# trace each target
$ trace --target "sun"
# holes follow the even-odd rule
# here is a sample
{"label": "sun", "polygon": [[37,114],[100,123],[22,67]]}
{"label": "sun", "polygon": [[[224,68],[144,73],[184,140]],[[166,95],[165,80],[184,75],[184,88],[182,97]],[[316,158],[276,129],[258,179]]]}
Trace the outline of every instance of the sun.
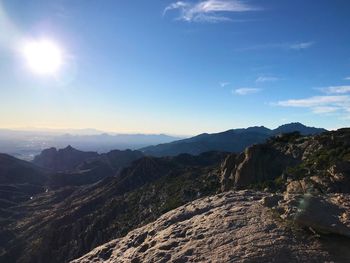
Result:
{"label": "sun", "polygon": [[40,39],[38,40],[34,40],[26,41],[23,45],[22,50],[21,50],[28,67],[33,73],[43,75],[52,75],[58,72],[62,65],[63,61],[63,57],[62,52],[58,45],[54,42],[50,40],[46,39]]}

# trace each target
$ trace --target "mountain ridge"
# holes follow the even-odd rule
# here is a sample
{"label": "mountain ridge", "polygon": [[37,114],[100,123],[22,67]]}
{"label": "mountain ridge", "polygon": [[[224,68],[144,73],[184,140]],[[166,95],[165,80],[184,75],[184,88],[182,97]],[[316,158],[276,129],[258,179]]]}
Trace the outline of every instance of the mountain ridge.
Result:
{"label": "mountain ridge", "polygon": [[297,131],[304,135],[318,134],[319,133],[327,131],[322,128],[309,127],[297,122],[294,123],[285,124],[274,129],[270,129],[263,126],[255,126],[246,128],[232,129],[223,132],[208,134],[210,133],[205,133],[189,138],[175,141],[168,143],[145,147],[140,149],[138,149],[147,155],[159,156],[173,156],[182,153],[187,153],[196,155],[208,151],[216,151],[239,152],[243,150],[250,145],[263,142],[270,137],[275,136],[281,133],[287,133]]}

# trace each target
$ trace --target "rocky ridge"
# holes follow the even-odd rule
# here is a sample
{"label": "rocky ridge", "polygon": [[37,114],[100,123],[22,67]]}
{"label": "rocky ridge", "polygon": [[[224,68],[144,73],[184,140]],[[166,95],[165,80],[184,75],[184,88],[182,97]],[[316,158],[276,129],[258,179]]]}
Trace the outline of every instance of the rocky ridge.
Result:
{"label": "rocky ridge", "polygon": [[61,149],[51,148],[43,150],[40,154],[36,156],[32,162],[36,165],[40,167],[45,168],[51,171],[57,172],[61,172],[70,171],[76,168],[80,164],[84,161],[90,158],[98,157],[98,152],[88,152],[80,151],[70,146],[65,147],[67,148]]}
{"label": "rocky ridge", "polygon": [[326,131],[325,129],[306,126],[300,123],[289,123],[272,130],[262,126],[251,127],[244,129],[233,129],[218,133],[209,134],[207,133],[202,134],[189,138],[168,143],[150,146],[140,149],[144,154],[154,156],[174,156],[182,153],[186,153],[194,155],[209,151],[221,151],[238,153],[242,151],[247,147],[253,144],[260,143],[264,143],[267,139],[283,133],[290,133],[296,131],[303,135],[309,135],[318,134]]}
{"label": "rocky ridge", "polygon": [[328,132],[312,136],[302,136],[298,133],[292,133],[278,136],[269,140],[267,143],[250,146],[245,151],[238,155],[234,154],[230,155],[223,163],[221,176],[222,190],[234,188],[238,189],[243,188],[256,188],[261,190],[266,189],[281,191],[288,190],[288,192],[301,193],[311,192],[322,193],[343,192],[347,193],[350,192],[350,129],[342,129],[332,132]]}
{"label": "rocky ridge", "polygon": [[[280,208],[293,209],[292,205],[297,199],[289,197],[276,197],[265,193],[250,191],[239,191],[235,192],[228,192],[197,200],[166,213],[154,222],[130,232],[125,237],[114,240],[96,248],[84,256],[71,262],[73,263],[106,262],[335,262],[346,262],[350,255],[346,248],[350,243],[349,239],[342,243],[335,238],[321,239],[316,235],[301,229],[296,230],[295,225],[312,228],[318,231],[326,231],[347,236],[350,220],[343,215],[343,223],[338,222],[336,218],[330,220],[321,218],[316,224],[316,217],[321,215],[323,208],[331,205],[339,207],[339,198],[346,198],[348,203],[348,196],[334,196],[329,199],[333,201],[316,198],[317,202],[324,201],[323,205],[314,207],[312,213],[306,208],[298,211],[298,217],[293,217],[289,211],[289,221],[283,220],[275,210]],[[327,211],[328,217],[337,216],[337,209],[333,211]],[[278,208],[278,202],[271,204],[271,200],[281,200]],[[340,245],[335,249],[330,243]],[[344,210],[347,216],[349,216],[349,210]]]}

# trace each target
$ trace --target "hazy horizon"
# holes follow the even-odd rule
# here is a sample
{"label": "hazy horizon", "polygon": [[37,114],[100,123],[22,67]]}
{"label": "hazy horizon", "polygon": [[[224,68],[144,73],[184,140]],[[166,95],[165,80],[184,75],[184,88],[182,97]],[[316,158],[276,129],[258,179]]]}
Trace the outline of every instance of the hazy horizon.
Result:
{"label": "hazy horizon", "polygon": [[[228,129],[220,130],[209,131],[205,131],[201,133],[189,134],[184,134],[162,133],[144,133],[135,131],[121,133],[117,131],[100,130],[93,128],[78,128],[74,129],[70,128],[59,128],[37,127],[15,127],[11,128],[3,127],[5,128],[0,127],[0,130],[16,131],[21,132],[42,132],[62,134],[83,135],[100,135],[105,133],[109,135],[161,135],[172,136],[182,138],[194,136],[204,133],[218,133],[234,129],[244,129],[252,127],[263,127],[267,128],[271,130],[275,129],[283,125],[293,123],[299,123],[301,122],[291,122],[289,123],[282,123],[276,126],[269,127],[262,125],[257,124],[252,126],[240,127],[232,127]],[[300,123],[308,127],[314,127],[306,124],[305,123]],[[339,128],[333,128],[331,129],[324,128],[331,131],[332,130],[336,130]],[[323,128],[325,127],[321,127],[315,126],[317,128]],[[342,128],[344,127],[339,127]]]}
{"label": "hazy horizon", "polygon": [[[37,155],[45,149],[52,148],[61,149],[65,148],[69,145],[79,150],[88,151],[92,151],[100,153],[105,153],[114,150],[124,150],[129,149],[134,150],[149,151],[148,147],[161,147],[168,148],[167,144],[174,142],[174,150],[170,150],[168,154],[172,155],[177,153],[180,154],[182,150],[178,151],[176,147],[182,144],[185,148],[190,145],[189,149],[191,153],[195,154],[192,149],[201,149],[207,143],[200,142],[198,147],[192,145],[193,141],[200,140],[204,138],[201,134],[185,135],[157,134],[129,133],[119,133],[109,132],[93,129],[44,129],[29,127],[21,129],[0,129],[0,145],[1,153],[6,153],[24,160],[31,161]],[[273,136],[275,133],[298,131],[302,134],[312,134],[324,131],[321,127],[309,127],[299,123],[287,123],[274,128],[270,128],[263,126],[257,126],[223,130],[213,133],[208,132],[206,133],[217,138],[216,143],[224,138],[229,141],[224,143],[229,143],[238,144],[241,139],[244,141],[244,134],[254,143],[263,141],[270,136]],[[207,151],[219,149],[214,145],[206,149]],[[254,128],[245,133],[244,128]],[[227,135],[233,138],[228,139]],[[235,130],[238,132],[229,132]],[[239,139],[234,136],[240,136]]]}

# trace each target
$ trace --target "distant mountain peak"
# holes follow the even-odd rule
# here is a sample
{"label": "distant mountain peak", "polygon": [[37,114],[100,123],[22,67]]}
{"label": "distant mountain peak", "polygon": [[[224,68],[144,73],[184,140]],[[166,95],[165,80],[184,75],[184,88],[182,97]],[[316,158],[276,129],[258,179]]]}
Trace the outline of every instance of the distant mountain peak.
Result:
{"label": "distant mountain peak", "polygon": [[41,167],[46,168],[50,170],[57,171],[65,171],[74,169],[78,165],[85,160],[98,156],[98,152],[85,152],[78,150],[74,148],[70,145],[65,148],[57,150],[56,148],[51,148],[43,150],[39,155],[35,156],[33,163]]}
{"label": "distant mountain peak", "polygon": [[297,127],[295,126],[304,127],[309,127],[299,122],[292,122],[290,123],[283,124],[279,126],[278,127],[277,129],[281,127],[285,127],[292,126]]}
{"label": "distant mountain peak", "polygon": [[284,133],[288,133],[296,131],[300,132],[303,135],[309,135],[321,133],[327,131],[326,129],[320,128],[310,127],[303,124],[299,122],[291,122],[293,123],[284,124],[273,130],[273,135]]}
{"label": "distant mountain peak", "polygon": [[270,129],[264,126],[255,126],[246,128],[232,129],[222,132],[209,134],[205,133],[189,138],[159,145],[146,147],[140,150],[144,152],[144,153],[156,156],[174,156],[183,153],[187,153],[196,155],[208,151],[216,151],[239,152],[248,146],[266,141],[266,139],[279,134],[295,132],[296,131],[303,135],[309,135],[318,134],[326,131],[325,129],[306,126],[298,122],[293,122],[295,123],[284,124],[273,130]]}
{"label": "distant mountain peak", "polygon": [[73,150],[77,150],[74,148],[70,145],[69,145],[65,148],[63,149],[66,150],[71,150],[69,151]]}

